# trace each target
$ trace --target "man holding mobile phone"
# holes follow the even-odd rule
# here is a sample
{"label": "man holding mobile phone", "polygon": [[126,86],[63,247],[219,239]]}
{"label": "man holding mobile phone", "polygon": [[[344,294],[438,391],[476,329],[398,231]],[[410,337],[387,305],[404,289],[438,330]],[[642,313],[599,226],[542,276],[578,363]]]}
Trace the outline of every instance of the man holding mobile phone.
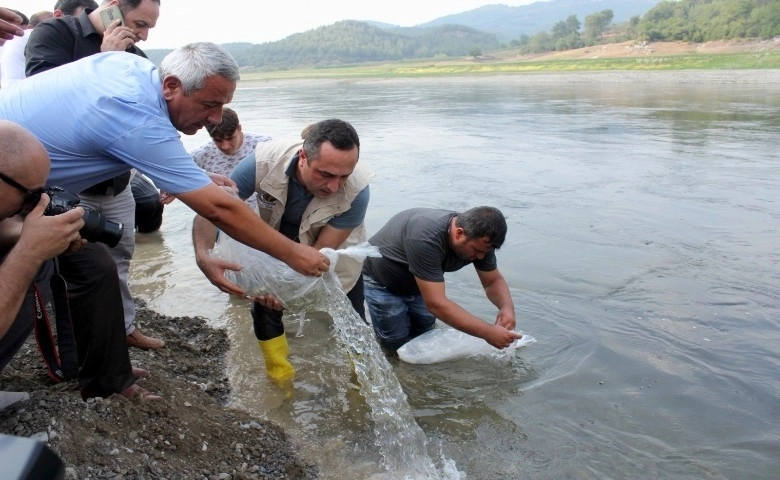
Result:
{"label": "man holding mobile phone", "polygon": [[[154,27],[159,16],[160,0],[107,0],[97,9],[86,8],[77,16],[63,16],[43,23],[31,33],[25,53],[26,59],[26,73],[28,77],[98,53],[112,51],[124,51],[147,58],[146,54],[136,46],[136,42],[147,39],[150,29]],[[135,325],[135,304],[127,282],[130,262],[135,249],[135,202],[129,185],[131,176],[129,172],[89,187],[80,192],[81,203],[99,212],[107,218],[125,225],[121,241],[117,246],[109,249],[111,256],[116,262],[120,280],[128,345],[144,349],[159,349],[166,345],[162,340],[144,335]],[[112,16],[114,20],[104,24],[103,17],[109,21]],[[104,14],[110,10],[111,16]]]}
{"label": "man holding mobile phone", "polygon": [[[136,46],[136,42],[148,39],[149,30],[155,26],[159,16],[160,0],[109,0],[97,9],[84,9],[79,16],[63,16],[48,22],[39,30],[31,34],[26,50],[26,76],[30,76],[85,57],[96,53],[110,51],[127,51],[147,58],[146,54]],[[121,13],[121,17],[104,26],[101,16],[101,11],[118,8]]]}

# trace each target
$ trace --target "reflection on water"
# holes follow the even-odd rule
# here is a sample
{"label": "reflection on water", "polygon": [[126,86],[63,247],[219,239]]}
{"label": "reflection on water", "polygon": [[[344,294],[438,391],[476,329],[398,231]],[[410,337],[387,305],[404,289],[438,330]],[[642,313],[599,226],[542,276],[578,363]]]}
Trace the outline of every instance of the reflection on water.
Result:
{"label": "reflection on water", "polygon": [[[517,353],[510,363],[466,360],[430,366],[390,362],[419,426],[468,479],[739,478],[772,479],[780,469],[780,406],[779,279],[780,255],[776,247],[780,213],[776,197],[780,181],[776,139],[780,116],[779,85],[611,84],[557,84],[439,79],[423,81],[301,82],[242,85],[233,100],[245,130],[279,137],[294,135],[310,122],[331,116],[350,120],[361,135],[361,157],[376,174],[367,221],[369,233],[377,230],[394,212],[419,205],[461,210],[480,204],[493,204],[506,214],[510,230],[497,258],[516,302],[520,327],[539,341]],[[229,300],[203,278],[193,263],[189,234],[192,213],[177,202],[167,207],[161,235],[140,243],[133,265],[133,289],[155,309],[172,315],[201,315],[228,330],[232,346],[229,372],[238,404],[283,425],[321,469],[323,478],[368,478],[382,473],[368,408],[343,345],[334,337],[332,320],[311,314],[298,338],[298,318],[286,318],[292,361],[297,369],[295,397],[285,400],[266,379],[245,300]],[[496,315],[471,269],[448,275],[447,294],[487,321]],[[194,146],[207,138],[201,134],[184,140]]]}

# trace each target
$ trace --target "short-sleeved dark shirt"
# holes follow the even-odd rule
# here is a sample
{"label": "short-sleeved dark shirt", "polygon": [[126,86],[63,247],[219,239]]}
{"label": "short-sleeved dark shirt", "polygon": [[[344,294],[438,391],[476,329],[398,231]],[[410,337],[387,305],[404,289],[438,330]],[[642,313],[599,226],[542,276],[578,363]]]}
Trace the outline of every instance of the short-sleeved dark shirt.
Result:
{"label": "short-sleeved dark shirt", "polygon": [[460,258],[449,245],[449,232],[450,222],[458,213],[446,210],[426,208],[413,208],[401,212],[395,215],[375,234],[369,240],[370,245],[377,246],[383,257],[367,257],[364,263],[363,272],[396,295],[414,295],[420,293],[415,277],[425,281],[436,282],[444,282],[444,272],[456,271],[472,263],[478,271],[493,271],[498,267],[494,251],[490,251],[482,260],[473,261]]}

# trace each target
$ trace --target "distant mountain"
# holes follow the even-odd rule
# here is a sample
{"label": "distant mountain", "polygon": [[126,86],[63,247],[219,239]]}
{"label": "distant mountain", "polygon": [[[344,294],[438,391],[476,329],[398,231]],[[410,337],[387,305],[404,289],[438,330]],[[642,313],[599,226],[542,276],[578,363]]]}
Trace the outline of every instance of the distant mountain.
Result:
{"label": "distant mountain", "polygon": [[614,15],[613,23],[620,23],[628,20],[633,16],[640,16],[658,4],[661,0],[551,0],[549,1],[540,1],[527,5],[513,7],[501,4],[489,5],[472,10],[435,19],[417,27],[428,27],[449,24],[463,25],[494,34],[502,42],[518,39],[522,34],[531,36],[542,31],[548,31],[559,21],[564,20],[571,15],[576,15],[581,23],[588,15],[608,9],[613,11]]}

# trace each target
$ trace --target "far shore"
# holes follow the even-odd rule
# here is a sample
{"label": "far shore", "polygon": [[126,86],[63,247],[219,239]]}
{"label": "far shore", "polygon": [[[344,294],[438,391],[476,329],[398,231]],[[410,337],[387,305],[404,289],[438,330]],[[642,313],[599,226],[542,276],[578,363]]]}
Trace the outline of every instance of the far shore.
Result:
{"label": "far shore", "polygon": [[254,78],[249,74],[240,82],[246,85],[250,84],[284,82],[305,82],[318,83],[322,82],[341,83],[398,83],[402,82],[417,83],[464,82],[519,84],[564,84],[591,83],[614,84],[733,84],[756,85],[780,85],[780,69],[724,69],[722,70],[657,70],[639,71],[633,70],[560,72],[556,73],[543,72],[535,73],[510,73],[458,74],[427,76],[361,76],[339,75],[335,76],[313,73],[307,76],[300,74],[283,77]]}
{"label": "far shore", "polygon": [[612,83],[780,84],[780,36],[772,39],[749,39],[698,43],[676,42],[641,42],[631,41],[603,44],[570,50],[528,54],[517,48],[498,51],[476,57],[446,57],[382,63],[366,63],[310,67],[293,67],[289,70],[262,71],[249,67],[242,68],[242,78],[246,81],[307,80],[368,81],[474,81],[490,81],[549,84],[591,82]]}

